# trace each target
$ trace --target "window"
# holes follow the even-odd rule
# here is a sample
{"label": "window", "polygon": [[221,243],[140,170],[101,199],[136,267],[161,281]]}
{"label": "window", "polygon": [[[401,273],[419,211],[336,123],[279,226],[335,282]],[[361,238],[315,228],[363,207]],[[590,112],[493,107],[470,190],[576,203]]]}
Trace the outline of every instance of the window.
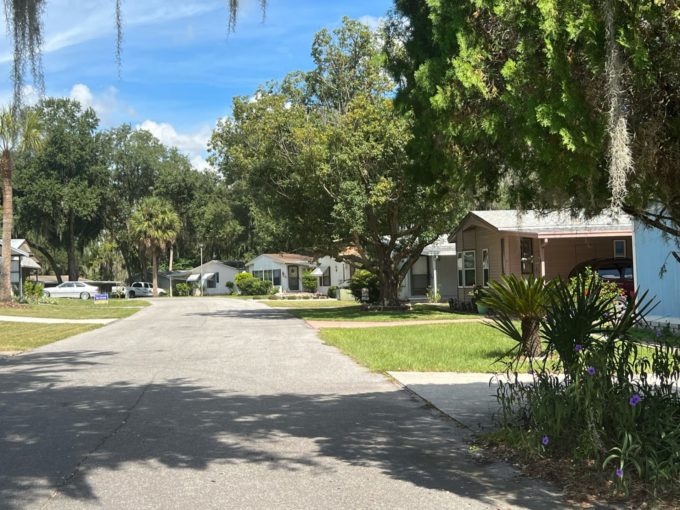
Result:
{"label": "window", "polygon": [[212,289],[216,288],[217,278],[217,273],[207,280],[207,288],[211,288]]}
{"label": "window", "polygon": [[482,249],[482,257],[483,279],[483,283],[484,287],[488,287],[489,283],[489,254],[488,249]]}
{"label": "window", "polygon": [[458,286],[460,287],[464,287],[463,274],[463,254],[458,252],[457,256],[457,260],[458,280]]}
{"label": "window", "polygon": [[329,267],[323,272],[322,281],[322,286],[327,287],[331,285],[331,276],[330,267]]}
{"label": "window", "polygon": [[281,269],[276,269],[274,270],[260,270],[252,272],[253,276],[261,280],[265,281],[269,281],[273,283],[273,285],[277,286],[281,285]]}
{"label": "window", "polygon": [[614,257],[617,258],[625,258],[626,256],[626,241],[624,240],[614,240]]}
{"label": "window", "polygon": [[530,238],[520,238],[520,250],[521,270],[522,274],[534,274],[533,248],[533,240]]}
{"label": "window", "polygon": [[476,254],[474,250],[472,251],[463,251],[464,287],[473,287],[476,283]]}

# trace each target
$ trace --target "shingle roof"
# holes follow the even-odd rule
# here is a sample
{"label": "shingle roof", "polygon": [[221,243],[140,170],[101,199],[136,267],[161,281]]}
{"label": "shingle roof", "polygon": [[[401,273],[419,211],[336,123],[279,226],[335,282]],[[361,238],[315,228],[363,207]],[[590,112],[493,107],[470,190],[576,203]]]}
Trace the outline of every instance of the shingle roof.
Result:
{"label": "shingle roof", "polygon": [[287,253],[278,253],[274,254],[263,254],[260,256],[266,256],[278,262],[286,264],[314,264],[315,259],[312,257],[305,256],[297,254]]}
{"label": "shingle roof", "polygon": [[582,215],[574,216],[568,211],[555,211],[544,213],[532,210],[527,211],[509,210],[497,210],[493,211],[473,211],[469,214],[476,216],[500,231],[533,232],[606,231],[632,231],[633,225],[631,217],[622,213],[606,212],[600,215],[588,218]]}

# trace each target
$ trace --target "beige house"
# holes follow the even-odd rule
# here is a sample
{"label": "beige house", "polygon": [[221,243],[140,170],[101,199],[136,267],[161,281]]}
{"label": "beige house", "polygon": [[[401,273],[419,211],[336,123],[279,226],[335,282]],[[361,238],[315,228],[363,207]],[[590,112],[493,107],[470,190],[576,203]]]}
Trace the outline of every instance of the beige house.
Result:
{"label": "beige house", "polygon": [[475,285],[488,286],[489,280],[497,280],[504,274],[530,275],[543,276],[549,279],[557,277],[566,278],[577,264],[591,259],[632,257],[632,236],[633,226],[631,218],[624,214],[605,214],[587,219],[583,217],[572,217],[568,211],[557,211],[544,214],[534,211],[499,210],[495,211],[472,211],[464,218],[448,240],[456,243],[457,259],[458,300],[468,301],[470,292]]}

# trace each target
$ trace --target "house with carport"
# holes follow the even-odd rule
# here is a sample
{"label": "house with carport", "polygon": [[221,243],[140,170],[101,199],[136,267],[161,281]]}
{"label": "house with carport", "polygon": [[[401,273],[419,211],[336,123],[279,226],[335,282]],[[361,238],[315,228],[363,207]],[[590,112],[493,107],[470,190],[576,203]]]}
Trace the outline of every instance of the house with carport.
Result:
{"label": "house with carport", "polygon": [[529,275],[542,276],[548,279],[559,277],[566,278],[576,265],[590,260],[608,258],[627,258],[632,256],[633,221],[627,214],[608,212],[594,217],[574,216],[568,211],[555,211],[544,213],[537,211],[497,210],[492,211],[472,211],[465,216],[448,240],[456,243],[457,277],[458,288],[457,299],[461,301],[470,301],[470,293],[476,285],[487,286],[491,280],[498,280],[503,274]]}

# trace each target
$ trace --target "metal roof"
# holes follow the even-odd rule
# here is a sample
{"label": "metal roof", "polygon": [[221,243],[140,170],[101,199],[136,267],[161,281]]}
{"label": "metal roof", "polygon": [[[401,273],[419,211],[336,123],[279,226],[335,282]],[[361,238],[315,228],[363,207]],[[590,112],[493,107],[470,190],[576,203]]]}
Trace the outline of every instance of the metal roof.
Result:
{"label": "metal roof", "polygon": [[588,218],[582,214],[574,215],[569,211],[559,211],[543,212],[532,210],[525,211],[513,210],[496,210],[494,211],[472,211],[466,218],[475,216],[499,231],[526,232],[530,233],[569,232],[594,232],[617,231],[632,231],[633,225],[631,217],[623,213],[615,213],[611,211],[606,211],[602,214]]}

